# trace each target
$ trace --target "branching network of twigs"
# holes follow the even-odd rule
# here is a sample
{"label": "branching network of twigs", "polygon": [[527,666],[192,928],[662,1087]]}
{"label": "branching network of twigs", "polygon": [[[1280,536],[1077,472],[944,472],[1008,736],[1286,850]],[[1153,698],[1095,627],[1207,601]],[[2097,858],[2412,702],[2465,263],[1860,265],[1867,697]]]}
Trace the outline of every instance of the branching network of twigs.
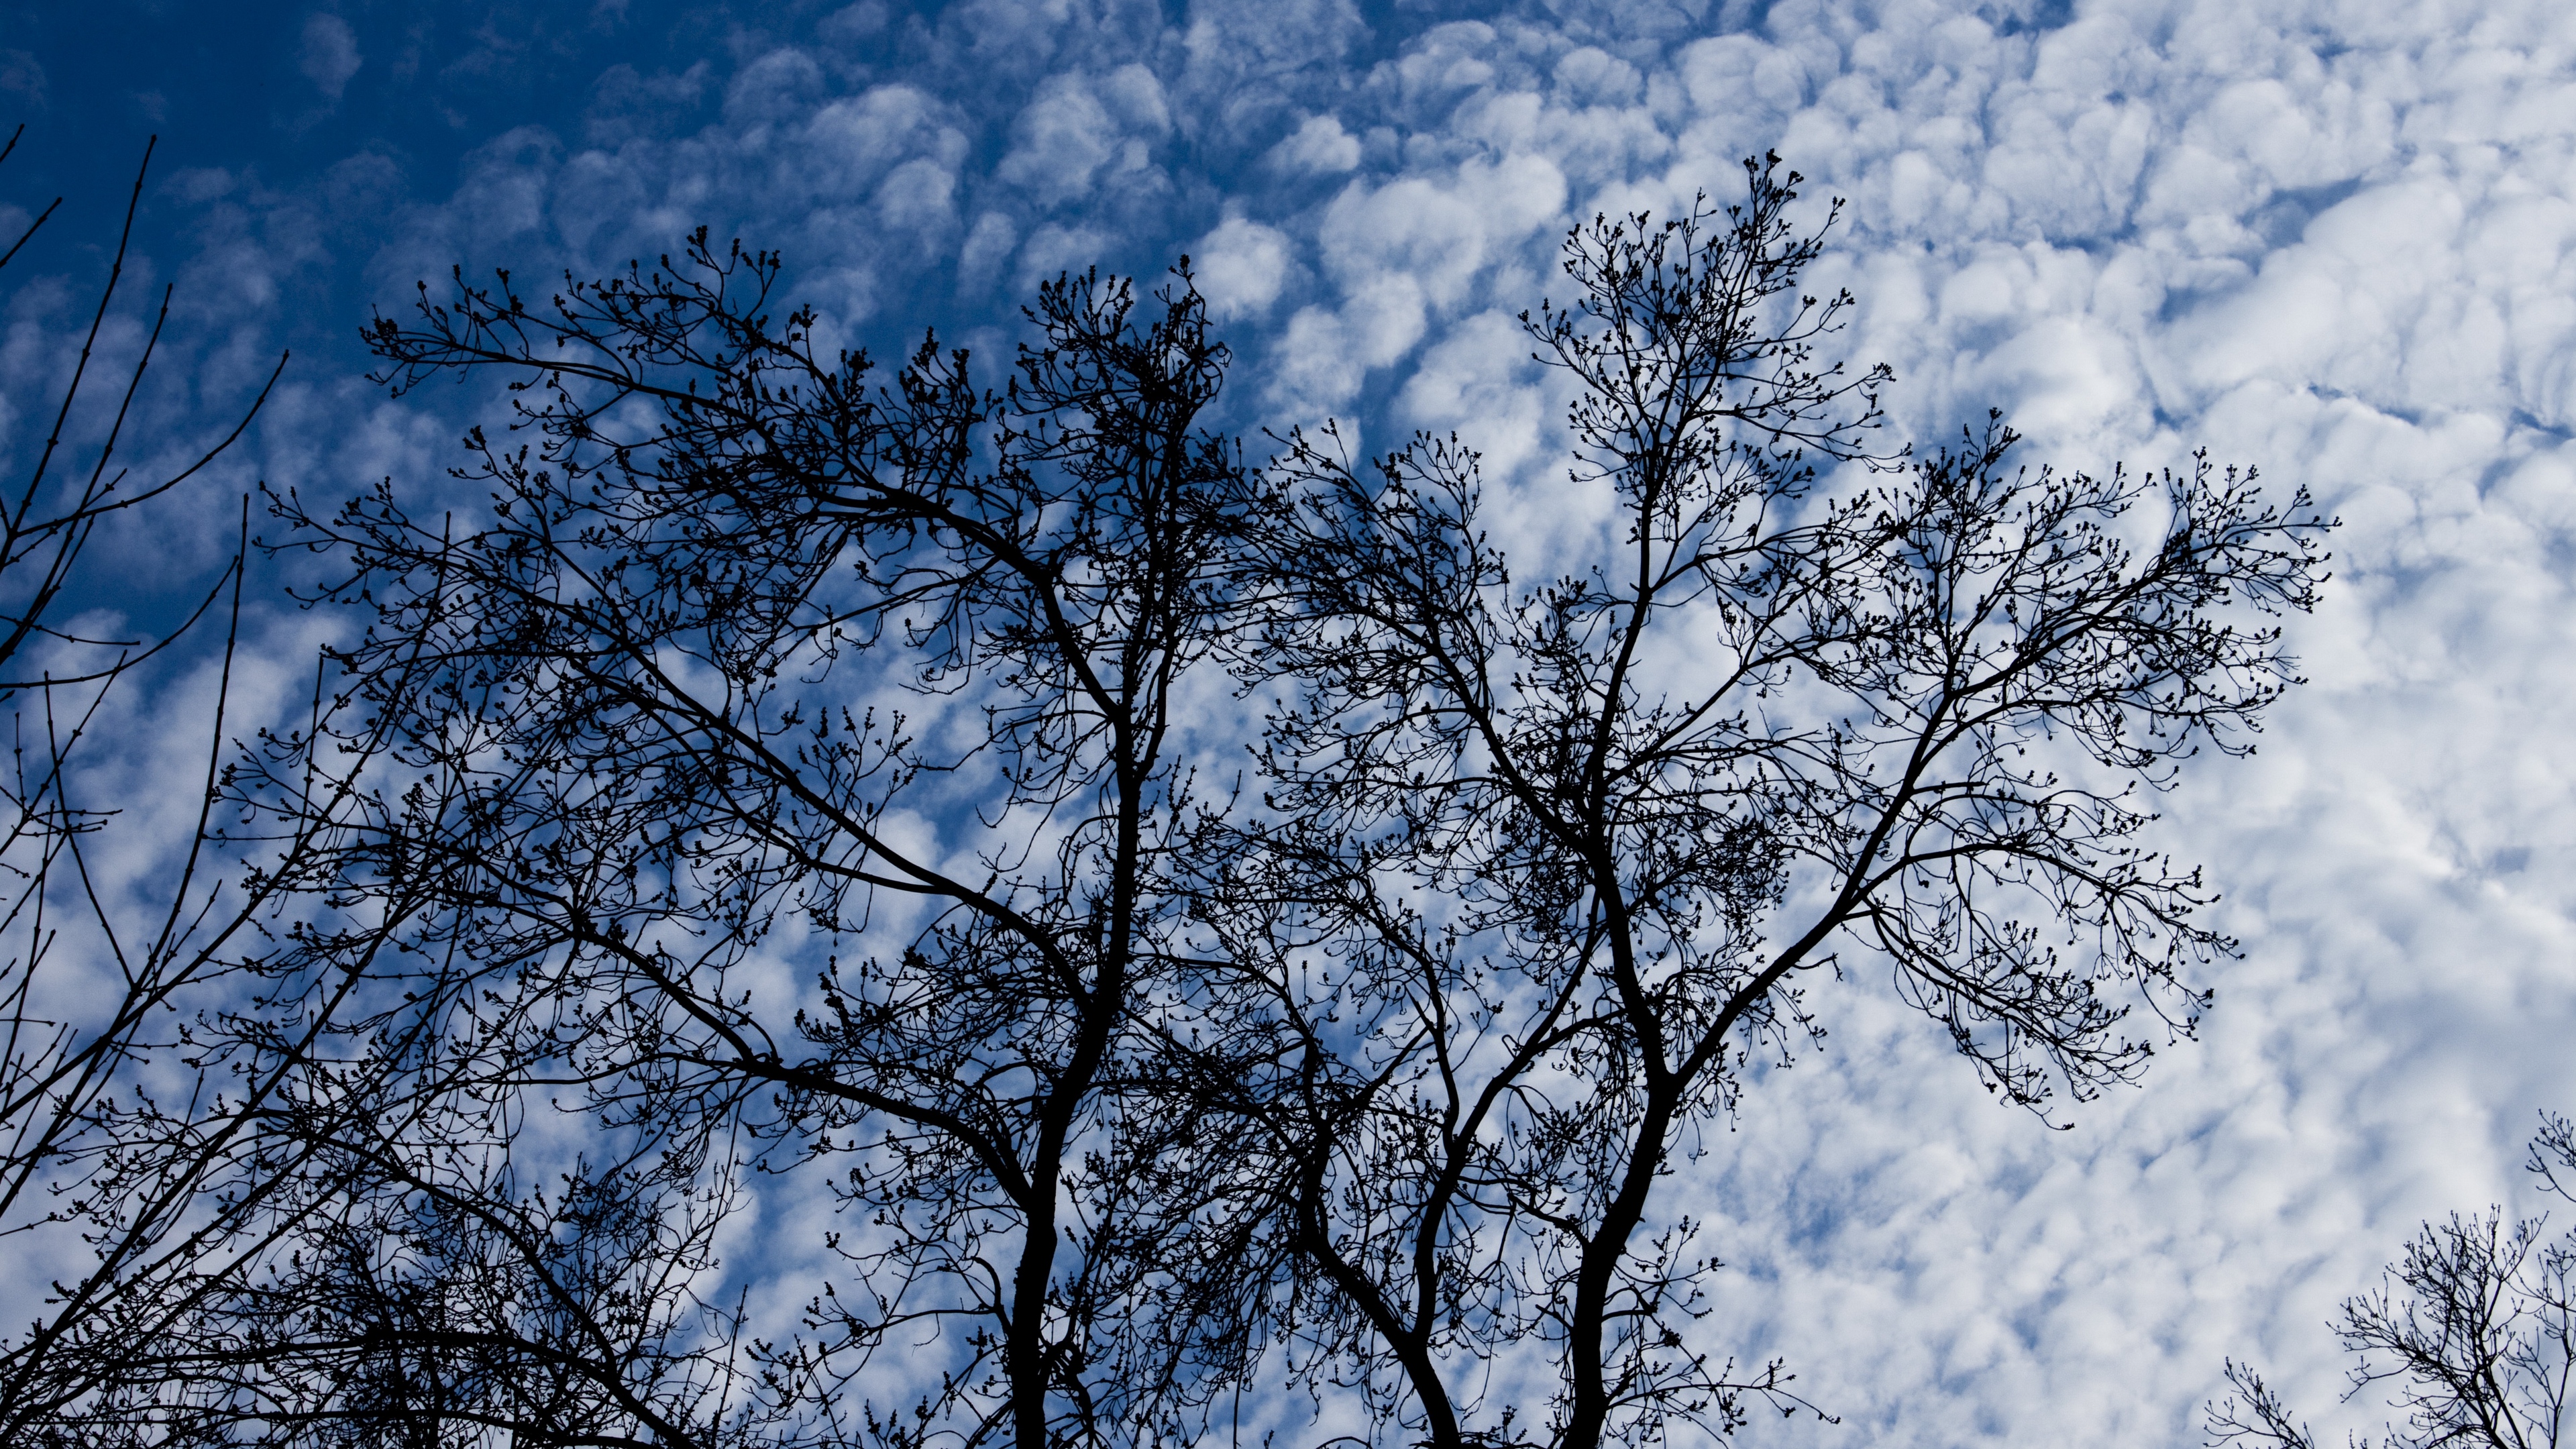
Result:
{"label": "branching network of twigs", "polygon": [[[1022,347],[997,371],[931,336],[894,365],[820,345],[815,314],[777,304],[778,257],[709,240],[601,280],[454,282],[364,334],[393,390],[489,377],[507,401],[440,498],[392,479],[343,503],[272,493],[265,544],[319,570],[303,603],[350,620],[301,723],[251,732],[211,773],[209,824],[248,901],[285,903],[258,949],[188,947],[237,981],[228,1006],[106,1055],[226,1074],[218,1109],[92,1112],[101,1213],[129,1213],[141,1169],[180,1185],[129,1316],[62,1309],[116,1364],[30,1418],[65,1443],[1138,1446],[1240,1439],[1590,1449],[1736,1432],[1754,1412],[1823,1413],[1780,1362],[1730,1358],[1699,1224],[1673,1208],[1673,1175],[1756,1072],[1822,1030],[1826,980],[1883,975],[2002,1098],[2044,1114],[2137,1074],[2156,1045],[2190,1031],[2230,942],[2196,922],[2211,890],[2149,840],[2154,796],[2196,752],[2239,753],[2295,673],[2275,617],[2314,602],[2329,520],[2232,469],[2092,476],[2018,467],[2001,417],[1932,454],[1879,442],[1886,369],[1848,372],[1825,351],[1855,302],[1801,291],[1836,214],[1799,225],[1797,176],[1751,160],[1740,203],[1591,221],[1565,239],[1566,298],[1523,316],[1535,359],[1567,388],[1565,497],[1578,518],[1532,583],[1488,534],[1473,443],[1435,436],[1355,459],[1335,426],[1285,432],[1265,464],[1213,424],[1230,367],[1185,259],[1153,293],[1089,272],[1039,287]],[[76,838],[64,800],[28,836]]]}

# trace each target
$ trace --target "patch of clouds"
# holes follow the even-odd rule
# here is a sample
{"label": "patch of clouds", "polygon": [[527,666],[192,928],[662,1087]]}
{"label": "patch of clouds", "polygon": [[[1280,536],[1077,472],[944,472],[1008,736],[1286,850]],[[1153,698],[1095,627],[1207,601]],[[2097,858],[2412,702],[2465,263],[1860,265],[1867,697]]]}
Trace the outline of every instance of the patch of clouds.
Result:
{"label": "patch of clouds", "polygon": [[1247,75],[1274,75],[1338,63],[1369,30],[1352,0],[1192,0],[1181,38],[1192,71],[1219,72],[1239,79]]}
{"label": "patch of clouds", "polygon": [[1053,207],[1088,197],[1101,173],[1146,173],[1151,165],[1149,140],[1170,128],[1160,87],[1141,66],[1127,65],[1096,82],[1078,73],[1051,77],[1019,115],[1012,128],[1012,147],[994,170],[998,181],[1023,191],[1041,207]]}
{"label": "patch of clouds", "polygon": [[1096,262],[1108,242],[1106,233],[1092,228],[1049,223],[1038,227],[1028,238],[1021,251],[1018,283],[1021,294],[1032,295],[1038,285],[1067,273],[1080,273]]}
{"label": "patch of clouds", "polygon": [[302,30],[298,69],[327,101],[340,101],[348,83],[364,64],[353,30],[343,18],[326,12],[309,15]]}
{"label": "patch of clouds", "polygon": [[1490,166],[1471,161],[1443,179],[1409,176],[1380,186],[1356,182],[1332,202],[1322,221],[1322,247],[1327,266],[1347,284],[1363,288],[1392,275],[1410,276],[1436,305],[1461,302],[1488,262],[1508,252],[1559,217],[1566,198],[1563,174],[1544,156],[1524,155]]}
{"label": "patch of clouds", "polygon": [[34,55],[26,51],[12,48],[0,48],[0,97],[5,97],[12,106],[40,112],[47,106],[48,90],[46,70]]}
{"label": "patch of clouds", "polygon": [[1338,118],[1329,113],[1307,117],[1291,134],[1272,147],[1267,156],[1270,166],[1280,171],[1326,175],[1345,173],[1359,166],[1362,154],[1361,143],[1344,130]]}
{"label": "patch of clouds", "polygon": [[888,26],[889,12],[882,0],[860,0],[835,11],[817,24],[817,37],[830,44],[852,45],[880,34]]}
{"label": "patch of clouds", "polygon": [[525,127],[506,132],[481,148],[468,160],[463,180],[448,207],[471,236],[488,246],[519,238],[542,238],[555,200],[552,183],[563,156],[560,139],[542,127]]}
{"label": "patch of clouds", "polygon": [[1130,133],[1158,137],[1170,132],[1172,122],[1164,91],[1153,71],[1141,63],[1130,62],[1111,71],[1095,83],[1095,89],[1109,109]]}
{"label": "patch of clouds", "polygon": [[726,123],[738,131],[751,131],[765,124],[793,121],[829,92],[829,82],[822,64],[799,48],[783,47],[765,52],[742,67],[727,86],[723,110]]}
{"label": "patch of clouds", "polygon": [[1348,80],[1347,56],[1370,38],[1371,29],[1351,0],[1192,0],[1179,40],[1184,62],[1172,82],[1194,139],[1215,154],[1248,157],[1307,114],[1327,108]]}
{"label": "patch of clouds", "polygon": [[591,102],[584,117],[584,137],[591,145],[611,147],[663,133],[701,106],[710,87],[713,65],[702,57],[677,74],[665,71],[647,75],[624,62],[608,68],[592,85]]}
{"label": "patch of clouds", "polygon": [[954,195],[957,180],[953,168],[932,157],[921,157],[905,162],[891,170],[872,198],[880,225],[890,232],[912,232],[937,241],[955,226]]}
{"label": "patch of clouds", "polygon": [[1399,280],[1371,300],[1393,304],[1372,314],[1363,312],[1349,318],[1321,305],[1299,308],[1282,335],[1271,340],[1261,385],[1268,407],[1299,424],[1312,424],[1346,409],[1357,396],[1368,368],[1393,362],[1418,341],[1424,329],[1422,309],[1409,284]]}
{"label": "patch of clouds", "polygon": [[[967,137],[944,121],[942,108],[926,93],[907,85],[891,84],[872,88],[858,96],[835,99],[815,109],[792,144],[782,146],[776,164],[782,190],[802,190],[821,198],[851,198],[881,187],[901,167],[922,162],[949,175],[939,186],[943,199],[954,189],[954,172],[968,149]],[[902,185],[917,194],[927,183],[918,179]]]}
{"label": "patch of clouds", "polygon": [[1482,21],[1455,21],[1432,27],[1394,59],[1381,63],[1370,77],[1371,87],[1384,97],[1395,117],[1409,128],[1429,133],[1454,105],[1466,97],[1498,85],[1511,89],[1512,72],[1526,68],[1526,59],[1496,26]]}
{"label": "patch of clouds", "polygon": [[203,205],[232,194],[239,180],[230,169],[219,167],[197,167],[183,169],[172,173],[160,183],[159,190],[187,205]]}
{"label": "patch of clouds", "polygon": [[987,212],[978,217],[961,248],[959,263],[961,285],[982,286],[995,276],[1018,244],[1018,232],[1010,217],[1002,212]]}
{"label": "patch of clouds", "polygon": [[1462,318],[1427,349],[1396,399],[1395,417],[1408,431],[1457,436],[1478,452],[1482,475],[1495,483],[1483,522],[1496,546],[1504,550],[1524,576],[1545,576],[1557,566],[1556,553],[1567,544],[1594,541],[1609,523],[1612,497],[1607,487],[1574,494],[1564,484],[1564,460],[1556,447],[1566,397],[1560,375],[1542,369],[1531,358],[1533,343],[1514,313],[1497,308]]}
{"label": "patch of clouds", "polygon": [[1190,252],[1201,293],[1208,299],[1210,317],[1221,322],[1262,316],[1279,297],[1293,261],[1293,242],[1280,230],[1238,216],[1229,218],[1195,244]]}
{"label": "patch of clouds", "polygon": [[1556,90],[1577,105],[1632,105],[1640,96],[1643,82],[1640,72],[1630,63],[1592,46],[1579,46],[1564,53],[1551,68]]}
{"label": "patch of clouds", "polygon": [[1528,239],[1559,221],[1566,198],[1564,177],[1546,157],[1521,154],[1494,164],[1471,160],[1443,177],[1407,176],[1379,185],[1354,180],[1325,207],[1318,228],[1323,267],[1341,297],[1337,309],[1316,305],[1300,309],[1279,343],[1279,366],[1266,382],[1269,397],[1298,416],[1345,408],[1357,397],[1367,372],[1396,364],[1426,335],[1436,314],[1454,312],[1488,290],[1504,293],[1535,278],[1523,252]]}

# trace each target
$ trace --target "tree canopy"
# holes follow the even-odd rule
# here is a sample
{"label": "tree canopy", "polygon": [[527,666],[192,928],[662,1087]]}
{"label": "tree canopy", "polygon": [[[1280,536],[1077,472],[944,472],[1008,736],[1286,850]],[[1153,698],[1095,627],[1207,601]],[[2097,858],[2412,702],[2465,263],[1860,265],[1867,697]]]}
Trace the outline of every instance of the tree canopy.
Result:
{"label": "tree canopy", "polygon": [[2232,943],[2199,921],[2212,890],[2153,843],[2153,797],[2199,752],[2240,753],[2295,673],[2276,618],[2315,602],[2328,520],[2211,463],[2102,477],[2020,466],[1999,413],[1934,452],[1881,441],[1886,369],[1849,370],[1825,351],[1856,302],[1801,290],[1835,214],[1801,226],[1795,173],[1750,160],[1740,203],[1587,222],[1565,239],[1567,298],[1523,315],[1534,355],[1567,389],[1565,493],[1601,508],[1531,580],[1488,536],[1474,440],[1435,436],[1354,458],[1334,426],[1284,431],[1256,453],[1209,423],[1232,364],[1184,260],[1155,290],[1085,272],[1040,287],[1017,356],[997,375],[931,335],[896,365],[820,346],[812,311],[777,307],[778,257],[696,236],[681,256],[549,292],[456,279],[366,334],[395,391],[476,373],[507,378],[513,412],[467,437],[465,505],[393,479],[344,502],[273,495],[264,545],[320,561],[309,605],[354,619],[304,723],[251,738],[211,792],[253,895],[295,904],[240,966],[258,990],[191,1029],[198,1059],[252,1063],[275,1090],[206,1108],[263,1153],[255,1200],[207,1178],[242,1252],[204,1261],[181,1322],[118,1344],[116,1385],[47,1411],[63,1442],[1176,1445],[1254,1427],[1279,1439],[1597,1449],[1815,1411],[1782,1362],[1733,1358],[1674,1174],[1769,1060],[1822,1030],[1835,980],[1878,979],[1940,1027],[1992,1093],[2043,1115],[2137,1074],[2157,1045],[2190,1032]]}

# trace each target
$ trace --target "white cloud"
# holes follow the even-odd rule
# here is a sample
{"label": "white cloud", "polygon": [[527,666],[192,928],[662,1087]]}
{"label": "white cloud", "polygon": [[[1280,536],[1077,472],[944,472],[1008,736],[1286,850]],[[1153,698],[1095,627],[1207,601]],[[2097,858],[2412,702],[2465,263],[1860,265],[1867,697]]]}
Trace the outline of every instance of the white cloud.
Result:
{"label": "white cloud", "polygon": [[1018,283],[1022,295],[1032,294],[1037,285],[1069,272],[1079,273],[1097,261],[1108,239],[1099,229],[1050,223],[1037,228],[1022,247]]}
{"label": "white cloud", "polygon": [[784,47],[766,52],[744,65],[727,87],[724,111],[728,124],[746,129],[795,118],[819,96],[827,93],[828,81],[820,62],[800,49]]}
{"label": "white cloud", "polygon": [[1411,278],[1433,304],[1447,306],[1465,300],[1487,262],[1557,219],[1567,199],[1563,175],[1543,156],[1518,155],[1493,164],[1469,160],[1443,181],[1411,176],[1378,187],[1356,181],[1332,202],[1321,221],[1322,248],[1327,267],[1350,288],[1370,288],[1397,273]]}
{"label": "white cloud", "polygon": [[[926,187],[954,189],[954,169],[963,161],[969,144],[962,133],[945,123],[939,105],[915,87],[897,84],[874,87],[860,95],[833,100],[818,107],[805,122],[797,143],[777,160],[783,186],[825,198],[851,197],[867,192],[901,165],[915,167],[917,179],[899,187],[918,194]],[[937,170],[948,178],[941,184],[919,174],[921,168]]]}
{"label": "white cloud", "polygon": [[1238,217],[1229,218],[1194,245],[1190,252],[1201,293],[1208,299],[1210,316],[1220,321],[1260,316],[1277,300],[1287,276],[1291,259],[1291,240],[1279,230]]}
{"label": "white cloud", "polygon": [[1095,88],[1101,100],[1129,132],[1160,137],[1171,129],[1171,119],[1163,88],[1151,69],[1140,63],[1130,62],[1111,71],[1100,79]]}
{"label": "white cloud", "polygon": [[936,237],[954,226],[953,198],[956,177],[949,167],[929,158],[917,158],[895,168],[877,190],[875,200],[879,220],[888,230],[921,232]]}
{"label": "white cloud", "polygon": [[1359,141],[1347,133],[1334,115],[1326,114],[1307,117],[1294,132],[1274,146],[1268,155],[1272,166],[1283,171],[1325,174],[1348,172],[1358,166],[1362,153]]}
{"label": "white cloud", "polygon": [[1638,99],[1643,79],[1634,66],[1593,46],[1583,46],[1569,51],[1555,62],[1552,73],[1558,89],[1581,105],[1626,105]]}
{"label": "white cloud", "polygon": [[1194,68],[1219,71],[1238,77],[1248,73],[1290,71],[1336,60],[1368,29],[1352,0],[1193,0],[1182,40]]}
{"label": "white cloud", "polygon": [[961,250],[959,268],[962,279],[979,283],[992,277],[1017,244],[1017,231],[1009,217],[999,212],[988,212],[978,217]]}
{"label": "white cloud", "polygon": [[1271,410],[1283,412],[1297,422],[1312,422],[1345,409],[1357,392],[1365,367],[1347,338],[1340,318],[1323,306],[1299,308],[1282,335],[1273,341],[1263,386]]}
{"label": "white cloud", "polygon": [[1089,192],[1094,174],[1119,154],[1120,126],[1080,75],[1053,76],[1021,113],[1013,129],[1014,145],[995,171],[998,179],[1026,189],[1040,204],[1057,204],[1080,197]]}
{"label": "white cloud", "polygon": [[307,17],[302,33],[299,70],[327,100],[336,101],[341,98],[348,82],[362,66],[364,57],[359,53],[353,31],[346,21],[336,15],[317,13]]}
{"label": "white cloud", "polygon": [[838,44],[855,44],[881,33],[888,25],[889,15],[883,0],[859,0],[832,13],[817,25],[817,34],[828,42]]}
{"label": "white cloud", "polygon": [[13,104],[41,111],[47,102],[47,74],[41,62],[28,51],[0,47],[0,96],[8,96]]}

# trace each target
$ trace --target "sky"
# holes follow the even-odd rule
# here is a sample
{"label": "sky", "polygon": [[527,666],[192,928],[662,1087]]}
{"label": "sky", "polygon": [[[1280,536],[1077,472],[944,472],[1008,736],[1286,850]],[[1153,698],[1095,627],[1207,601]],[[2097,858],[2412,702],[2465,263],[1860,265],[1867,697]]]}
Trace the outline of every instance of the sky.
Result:
{"label": "sky", "polygon": [[[1033,279],[1082,264],[1150,274],[1187,252],[1239,358],[1223,422],[1241,432],[1339,415],[1373,442],[1455,427],[1485,450],[1504,518],[1542,519],[1558,456],[1553,407],[1510,322],[1545,288],[1557,239],[1578,218],[1730,194],[1743,155],[1769,147],[1849,207],[1820,277],[1859,296],[1845,355],[1895,368],[1894,423],[1929,441],[1998,406],[2060,467],[2178,467],[2198,448],[2314,494],[2344,520],[2325,604],[2290,633],[2306,676],[2250,761],[2195,767],[2159,828],[2227,894],[2217,921],[2245,941],[2199,1041],[2162,1052],[2140,1087],[2066,1113],[2064,1132],[1992,1104],[1936,1032],[1863,974],[1841,988],[1827,1044],[1765,1081],[1672,1189],[1730,1261],[1711,1339],[1753,1360],[1779,1353],[1841,1424],[1755,1424],[1747,1445],[2192,1444],[2226,1356],[2257,1361],[2328,1436],[2380,1419],[2373,1400],[2337,1407],[2342,1363],[2324,1321],[2429,1214],[2496,1203],[2538,1209],[2515,1167],[2539,1109],[2576,1110],[2576,646],[2576,12],[2556,1],[2096,0],[1573,0],[1356,6],[1347,0],[960,0],[953,4],[181,4],[0,2],[0,126],[29,125],[0,182],[0,223],[64,194],[51,248],[13,267],[0,310],[0,461],[20,467],[81,289],[94,285],[146,136],[158,133],[133,274],[178,299],[144,431],[171,452],[226,426],[285,347],[295,353],[276,398],[212,486],[112,540],[117,587],[83,602],[154,627],[227,554],[232,501],[253,478],[329,496],[389,475],[433,486],[479,393],[433,390],[396,402],[365,380],[357,324],[453,265],[588,275],[672,248],[695,224],[788,254],[790,287],[846,339],[888,354],[930,324],[991,354]],[[247,689],[283,699],[321,625],[275,600],[254,606]],[[203,671],[170,674],[151,716],[181,722]],[[184,757],[176,737],[117,766],[145,783]]]}

